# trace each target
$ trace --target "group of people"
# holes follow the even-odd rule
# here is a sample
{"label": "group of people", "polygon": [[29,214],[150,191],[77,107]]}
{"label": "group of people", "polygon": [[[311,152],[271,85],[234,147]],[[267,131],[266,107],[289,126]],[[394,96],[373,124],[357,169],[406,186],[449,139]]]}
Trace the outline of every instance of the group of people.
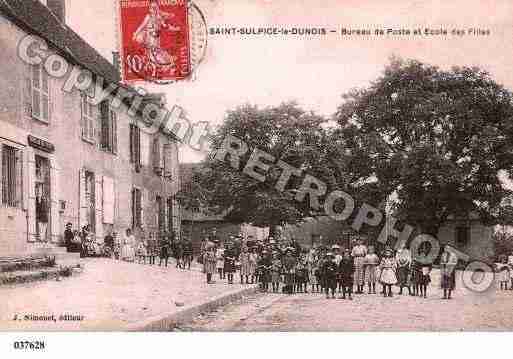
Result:
{"label": "group of people", "polygon": [[[294,239],[277,241],[270,237],[263,241],[243,240],[241,236],[232,236],[224,243],[215,236],[203,240],[201,258],[208,283],[214,283],[215,275],[220,280],[226,279],[229,284],[234,284],[234,276],[238,271],[241,284],[258,283],[263,291],[290,293],[308,293],[309,286],[312,293],[324,293],[327,298],[335,298],[337,292],[341,294],[339,298],[352,300],[354,294],[376,294],[376,285],[381,284],[381,295],[392,298],[394,285],[398,287],[400,296],[406,290],[409,295],[426,298],[431,278],[432,264],[423,262],[422,257],[413,256],[404,243],[395,250],[385,246],[378,256],[375,246],[365,246],[362,240],[356,240],[352,248],[342,249],[339,245],[314,247],[309,250],[303,249]],[[440,257],[441,285],[444,299],[451,299],[456,285],[455,275],[458,262],[457,256],[446,248]]]}
{"label": "group of people", "polygon": [[175,233],[162,232],[158,237],[150,232],[147,237],[143,231],[137,239],[130,227],[126,229],[122,238],[119,239],[117,231],[112,231],[105,236],[102,245],[96,243],[88,225],[84,226],[80,232],[73,231],[71,223],[67,223],[64,235],[65,245],[69,252],[81,252],[81,257],[92,256],[101,256],[110,257],[129,262],[137,262],[152,265],[156,265],[156,258],[159,258],[159,266],[168,266],[169,258],[173,256],[176,260],[176,268],[190,269],[193,258],[193,247],[192,243],[188,238],[178,239]]}

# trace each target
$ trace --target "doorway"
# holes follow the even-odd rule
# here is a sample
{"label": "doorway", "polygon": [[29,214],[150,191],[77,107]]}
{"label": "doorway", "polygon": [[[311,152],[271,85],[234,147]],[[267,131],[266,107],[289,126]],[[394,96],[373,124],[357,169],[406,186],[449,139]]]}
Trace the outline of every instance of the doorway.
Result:
{"label": "doorway", "polygon": [[36,197],[35,201],[36,203],[35,207],[36,213],[35,212],[36,224],[36,239],[41,242],[48,242],[50,236],[49,231],[51,219],[50,212],[51,195],[50,188],[50,164],[48,159],[39,155],[35,155],[35,175],[34,192]]}

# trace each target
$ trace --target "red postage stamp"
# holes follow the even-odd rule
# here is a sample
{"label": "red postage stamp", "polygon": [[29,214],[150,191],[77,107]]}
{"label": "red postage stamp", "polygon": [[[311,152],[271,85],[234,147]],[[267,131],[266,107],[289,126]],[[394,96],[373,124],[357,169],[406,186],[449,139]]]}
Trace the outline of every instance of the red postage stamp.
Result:
{"label": "red postage stamp", "polygon": [[191,74],[189,29],[188,16],[188,0],[120,0],[121,59],[123,81],[127,83],[141,81],[163,82],[181,80],[186,78]]}

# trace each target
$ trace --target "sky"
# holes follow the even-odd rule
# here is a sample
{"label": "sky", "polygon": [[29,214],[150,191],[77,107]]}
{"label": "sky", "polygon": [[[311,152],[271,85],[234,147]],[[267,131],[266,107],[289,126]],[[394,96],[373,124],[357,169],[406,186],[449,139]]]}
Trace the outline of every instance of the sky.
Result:
{"label": "sky", "polygon": [[[263,106],[276,105],[284,101],[295,100],[305,108],[330,117],[342,101],[341,95],[353,88],[366,86],[379,75],[391,57],[413,58],[445,68],[455,65],[479,66],[489,71],[496,80],[509,88],[513,88],[513,0],[467,0],[445,1],[383,0],[379,1],[355,0],[194,0],[205,15],[208,27],[227,26],[260,27],[266,25],[360,29],[389,28],[398,30],[403,29],[428,28],[462,29],[477,28],[490,31],[490,35],[440,36],[343,36],[337,34],[321,37],[210,36],[206,57],[199,69],[196,81],[160,86],[148,86],[148,89],[166,93],[169,108],[174,104],[184,107],[192,122],[207,121],[214,126],[222,123],[225,112],[247,102]],[[118,50],[117,15],[115,0],[67,0],[67,23],[105,57],[111,59],[113,51]],[[181,162],[196,162],[202,159],[203,155],[182,147],[180,154]]]}

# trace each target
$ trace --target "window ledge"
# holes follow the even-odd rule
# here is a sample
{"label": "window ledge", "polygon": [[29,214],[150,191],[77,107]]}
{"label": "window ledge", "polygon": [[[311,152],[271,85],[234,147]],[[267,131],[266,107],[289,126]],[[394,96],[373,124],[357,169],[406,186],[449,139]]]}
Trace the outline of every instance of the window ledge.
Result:
{"label": "window ledge", "polygon": [[32,115],[31,114],[31,119],[36,121],[40,123],[45,125],[49,125],[50,123],[50,121],[48,120],[44,120],[36,117]]}
{"label": "window ledge", "polygon": [[91,145],[95,145],[95,144],[94,140],[89,139],[83,136],[81,136],[82,140],[85,142],[86,142]]}

